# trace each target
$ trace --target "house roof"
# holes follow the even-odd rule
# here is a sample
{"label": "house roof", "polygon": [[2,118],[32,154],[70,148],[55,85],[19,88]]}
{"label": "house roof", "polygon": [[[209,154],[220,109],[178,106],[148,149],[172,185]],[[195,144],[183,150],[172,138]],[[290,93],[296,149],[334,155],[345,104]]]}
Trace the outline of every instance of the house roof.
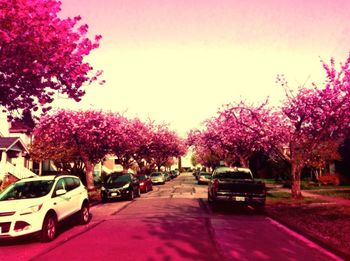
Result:
{"label": "house roof", "polygon": [[24,122],[20,120],[14,120],[16,121],[12,121],[9,130],[10,133],[25,133],[30,132],[34,129]]}
{"label": "house roof", "polygon": [[27,148],[26,147],[23,143],[19,137],[0,137],[0,150],[6,150],[4,151],[13,150],[23,150],[28,152]]}

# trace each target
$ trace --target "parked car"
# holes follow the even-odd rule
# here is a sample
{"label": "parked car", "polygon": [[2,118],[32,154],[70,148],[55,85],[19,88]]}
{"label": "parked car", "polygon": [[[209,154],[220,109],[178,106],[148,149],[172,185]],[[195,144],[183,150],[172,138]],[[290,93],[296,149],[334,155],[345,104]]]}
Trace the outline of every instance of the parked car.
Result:
{"label": "parked car", "polygon": [[265,183],[258,181],[258,182],[254,180],[252,173],[249,168],[236,168],[220,167],[215,169],[213,173],[212,178],[208,184],[208,202],[214,205],[219,202],[222,201],[239,203],[247,205],[252,205],[256,210],[261,211],[264,209],[266,197],[266,192]]}
{"label": "parked car", "polygon": [[168,172],[164,172],[162,173],[165,179],[165,181],[170,181],[171,179],[171,178]]}
{"label": "parked car", "polygon": [[147,193],[149,191],[153,190],[152,183],[152,182],[149,176],[148,175],[140,174],[138,175],[137,176],[138,180],[139,178],[140,189],[142,193]]}
{"label": "parked car", "polygon": [[101,198],[102,202],[106,202],[108,199],[112,199],[121,198],[132,200],[136,197],[140,197],[141,193],[139,181],[136,176],[130,173],[114,172],[109,175],[104,184],[101,188]]}
{"label": "parked car", "polygon": [[57,236],[57,227],[58,223],[65,219],[76,214],[80,223],[85,224],[89,222],[90,218],[88,195],[87,190],[78,177],[67,175],[55,176],[51,175],[20,180],[12,184],[0,193],[0,238],[9,238],[21,236],[29,234],[37,233],[41,241],[46,242],[51,241]]}
{"label": "parked car", "polygon": [[164,175],[163,176],[162,172],[154,172],[150,174],[150,178],[152,182],[152,184],[165,184],[165,180],[166,182]]}
{"label": "parked car", "polygon": [[172,170],[169,172],[172,179],[175,178],[179,175],[179,171],[175,170]]}
{"label": "parked car", "polygon": [[208,184],[209,180],[210,181],[212,174],[208,172],[200,172],[198,175],[197,181],[198,179],[198,184]]}

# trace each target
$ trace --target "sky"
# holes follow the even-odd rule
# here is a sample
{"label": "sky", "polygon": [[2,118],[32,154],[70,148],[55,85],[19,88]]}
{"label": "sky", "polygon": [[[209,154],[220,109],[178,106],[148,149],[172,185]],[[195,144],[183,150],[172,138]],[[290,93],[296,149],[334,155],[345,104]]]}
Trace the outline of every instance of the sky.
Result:
{"label": "sky", "polygon": [[243,99],[251,102],[258,103],[269,98],[272,105],[279,105],[283,99],[283,90],[276,82],[276,75],[284,74],[291,87],[296,88],[301,85],[310,85],[314,82],[321,86],[325,79],[325,75],[320,59],[327,61],[333,56],[337,62],[344,61],[350,52],[350,1],[346,0],[249,0],[106,0],[62,0],[60,17],[81,16],[83,22],[89,24],[89,35],[102,34],[101,46],[92,52],[87,59],[95,69],[101,69],[105,72],[102,77],[107,82],[102,86],[94,84],[85,88],[86,94],[79,104],[59,97],[53,106],[77,109],[93,108],[121,112],[130,117],[149,118],[159,123],[166,122],[183,137],[189,129],[200,127],[204,120],[213,116],[222,105]]}

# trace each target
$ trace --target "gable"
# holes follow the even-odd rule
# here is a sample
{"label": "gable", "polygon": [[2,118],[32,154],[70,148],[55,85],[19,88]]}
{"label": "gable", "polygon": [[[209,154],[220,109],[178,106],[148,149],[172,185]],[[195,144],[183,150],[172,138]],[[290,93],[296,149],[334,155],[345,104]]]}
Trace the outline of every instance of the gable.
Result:
{"label": "gable", "polygon": [[0,137],[0,150],[10,151],[8,150],[17,151],[24,151],[28,152],[27,148],[26,147],[20,139],[21,138],[15,137]]}

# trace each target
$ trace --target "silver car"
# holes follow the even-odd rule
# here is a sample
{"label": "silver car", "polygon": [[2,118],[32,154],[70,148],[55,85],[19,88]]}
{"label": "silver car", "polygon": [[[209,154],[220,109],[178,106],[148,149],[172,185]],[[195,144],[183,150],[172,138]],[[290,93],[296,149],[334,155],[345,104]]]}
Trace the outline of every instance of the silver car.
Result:
{"label": "silver car", "polygon": [[152,184],[165,184],[165,180],[166,181],[164,176],[162,172],[154,172],[150,174],[150,178],[152,182]]}

